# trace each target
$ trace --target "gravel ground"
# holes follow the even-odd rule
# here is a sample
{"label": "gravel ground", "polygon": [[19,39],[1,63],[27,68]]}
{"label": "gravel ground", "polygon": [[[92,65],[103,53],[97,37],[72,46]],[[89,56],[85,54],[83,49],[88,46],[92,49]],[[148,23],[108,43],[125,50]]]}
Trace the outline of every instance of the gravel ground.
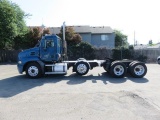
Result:
{"label": "gravel ground", "polygon": [[98,67],[90,71],[87,75],[83,76],[79,76],[69,70],[67,75],[64,76],[56,75],[45,76],[45,77],[38,79],[30,79],[25,76],[18,73],[16,65],[7,64],[5,65],[0,65],[0,120],[62,120],[129,120],[160,120],[160,66],[157,64],[147,64],[148,72],[144,78],[133,78],[129,75],[126,77],[118,79],[112,77],[108,74],[101,68]]}

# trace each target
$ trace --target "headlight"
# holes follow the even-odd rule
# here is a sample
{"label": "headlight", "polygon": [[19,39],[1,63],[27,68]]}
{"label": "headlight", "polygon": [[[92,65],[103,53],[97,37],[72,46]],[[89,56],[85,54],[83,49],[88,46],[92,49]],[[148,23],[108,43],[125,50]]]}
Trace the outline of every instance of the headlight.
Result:
{"label": "headlight", "polygon": [[18,64],[22,64],[22,61],[18,61]]}

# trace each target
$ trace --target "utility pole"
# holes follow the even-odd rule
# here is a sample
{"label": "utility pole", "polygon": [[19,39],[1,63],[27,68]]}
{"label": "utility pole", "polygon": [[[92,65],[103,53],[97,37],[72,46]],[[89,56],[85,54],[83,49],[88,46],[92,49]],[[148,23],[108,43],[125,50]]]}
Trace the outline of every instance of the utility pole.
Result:
{"label": "utility pole", "polygon": [[136,45],[135,34],[135,30],[134,33],[134,47]]}

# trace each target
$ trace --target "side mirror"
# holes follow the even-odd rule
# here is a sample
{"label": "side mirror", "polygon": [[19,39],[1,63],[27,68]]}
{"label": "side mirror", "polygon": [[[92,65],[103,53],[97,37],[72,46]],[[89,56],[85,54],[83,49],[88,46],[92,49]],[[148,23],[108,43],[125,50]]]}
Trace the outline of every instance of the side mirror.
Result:
{"label": "side mirror", "polygon": [[40,45],[40,41],[38,41],[38,42],[35,46],[35,47],[39,47]]}

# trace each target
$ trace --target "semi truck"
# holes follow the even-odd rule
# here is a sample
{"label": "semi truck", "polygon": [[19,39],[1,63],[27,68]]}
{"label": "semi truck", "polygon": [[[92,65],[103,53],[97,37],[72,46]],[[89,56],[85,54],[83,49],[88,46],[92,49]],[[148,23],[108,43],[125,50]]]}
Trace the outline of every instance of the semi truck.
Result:
{"label": "semi truck", "polygon": [[125,60],[115,60],[111,58],[107,58],[103,60],[87,60],[84,58],[80,58],[76,60],[72,61],[71,60],[67,60],[67,44],[65,40],[65,23],[63,23],[63,38],[61,41],[61,38],[56,35],[52,34],[53,35],[44,35],[39,42],[34,48],[28,49],[23,51],[18,54],[18,62],[17,67],[20,74],[24,73],[25,72],[28,77],[33,78],[38,78],[48,74],[63,74],[61,75],[67,74],[68,69],[72,66],[72,71],[77,73],[79,75],[85,75],[91,70],[95,67],[103,67],[105,71],[112,75],[113,77],[120,78],[125,77],[126,73],[130,73],[132,77],[141,78],[145,76],[147,72],[147,68],[145,64],[145,63],[139,61],[133,60],[123,59]]}

